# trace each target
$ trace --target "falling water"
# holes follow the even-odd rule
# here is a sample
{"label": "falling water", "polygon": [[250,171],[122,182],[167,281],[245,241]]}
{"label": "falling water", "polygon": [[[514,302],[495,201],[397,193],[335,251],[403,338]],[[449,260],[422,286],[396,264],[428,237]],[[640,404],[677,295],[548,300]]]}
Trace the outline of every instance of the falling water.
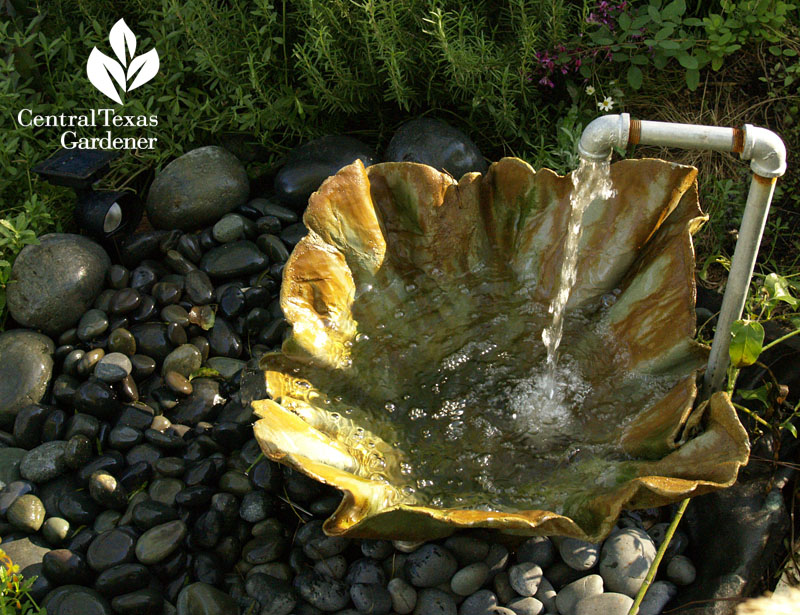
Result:
{"label": "falling water", "polygon": [[546,369],[546,390],[549,398],[553,399],[560,388],[557,378],[558,349],[562,338],[565,308],[576,279],[577,267],[578,246],[582,231],[583,214],[590,203],[597,198],[606,199],[613,197],[613,191],[610,176],[610,165],[608,161],[595,162],[581,158],[578,169],[572,173],[573,189],[570,198],[570,213],[564,245],[563,258],[559,279],[548,311],[552,318],[551,323],[542,330],[542,339],[547,350]]}

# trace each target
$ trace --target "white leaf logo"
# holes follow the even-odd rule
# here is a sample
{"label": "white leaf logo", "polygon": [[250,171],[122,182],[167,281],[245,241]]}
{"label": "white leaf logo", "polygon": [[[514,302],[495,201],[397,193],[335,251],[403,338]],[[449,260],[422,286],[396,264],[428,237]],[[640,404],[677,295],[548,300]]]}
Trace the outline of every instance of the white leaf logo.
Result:
{"label": "white leaf logo", "polygon": [[95,46],[90,54],[87,64],[87,74],[91,83],[102,93],[119,104],[123,104],[120,92],[124,93],[132,90],[150,81],[158,72],[160,64],[158,54],[155,48],[139,56],[135,56],[137,43],[135,35],[126,24],[124,19],[120,19],[112,28],[109,34],[109,42],[119,62],[101,52]]}

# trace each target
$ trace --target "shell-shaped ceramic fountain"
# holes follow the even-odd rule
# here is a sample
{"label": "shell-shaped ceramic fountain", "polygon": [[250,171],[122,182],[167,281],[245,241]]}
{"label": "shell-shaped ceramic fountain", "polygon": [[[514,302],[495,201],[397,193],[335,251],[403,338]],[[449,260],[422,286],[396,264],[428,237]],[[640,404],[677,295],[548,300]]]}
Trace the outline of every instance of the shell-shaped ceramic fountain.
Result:
{"label": "shell-shaped ceramic fountain", "polygon": [[[493,164],[485,175],[470,173],[457,180],[428,166],[410,163],[352,164],[327,180],[311,198],[304,219],[310,233],[298,243],[285,268],[280,303],[293,330],[280,350],[261,358],[269,399],[255,401],[255,434],[265,454],[343,492],[342,503],[324,525],[330,535],[424,540],[469,527],[493,528],[517,534],[557,534],[597,541],[609,532],[621,510],[657,506],[732,484],[748,455],[748,439],[727,396],[721,392],[695,407],[697,373],[707,362],[708,349],[695,342],[693,233],[705,219],[699,208],[694,168],[656,160],[621,161],[611,166],[614,195],[593,200],[585,211],[577,258],[577,279],[568,300],[556,372],[546,370],[542,331],[553,317],[547,312],[558,282],[570,213],[571,179],[509,157]],[[554,376],[556,395],[548,394],[547,375]]]}

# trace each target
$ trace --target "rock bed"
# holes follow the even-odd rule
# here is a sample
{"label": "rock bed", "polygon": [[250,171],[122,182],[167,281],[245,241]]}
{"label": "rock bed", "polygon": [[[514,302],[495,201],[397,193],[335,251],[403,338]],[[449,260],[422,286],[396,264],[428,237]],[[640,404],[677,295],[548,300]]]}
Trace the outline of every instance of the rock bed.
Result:
{"label": "rock bed", "polygon": [[[318,613],[452,615],[514,614],[611,615],[627,613],[667,528],[654,517],[626,514],[605,544],[595,545],[571,539],[536,537],[510,547],[488,532],[465,532],[425,544],[347,539],[325,536],[321,523],[339,504],[337,492],[262,457],[252,433],[253,414],[240,397],[240,383],[246,362],[279,345],[286,327],[278,302],[280,275],[290,250],[306,232],[296,210],[264,197],[236,204],[214,224],[196,232],[148,231],[126,240],[112,267],[84,237],[61,235],[44,238],[29,266],[66,280],[79,265],[91,280],[80,296],[37,310],[34,291],[17,304],[17,319],[50,335],[19,329],[0,335],[0,427],[0,517],[2,547],[27,576],[38,575],[33,594],[50,615],[211,614],[309,615]],[[682,586],[694,581],[694,566],[684,555],[687,537],[679,531],[639,613],[656,615]],[[54,309],[60,321],[79,311],[74,328],[49,327]],[[69,264],[56,262],[66,245],[77,255]],[[52,265],[42,256],[50,244],[60,246]],[[304,158],[294,159],[292,173],[302,175]]]}

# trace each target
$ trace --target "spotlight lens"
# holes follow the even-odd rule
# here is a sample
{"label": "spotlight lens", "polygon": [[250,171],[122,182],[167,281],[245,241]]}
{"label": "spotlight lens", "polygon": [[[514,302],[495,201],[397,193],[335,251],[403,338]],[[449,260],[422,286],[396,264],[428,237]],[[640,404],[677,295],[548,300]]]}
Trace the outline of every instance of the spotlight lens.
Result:
{"label": "spotlight lens", "polygon": [[111,233],[119,227],[122,221],[122,210],[120,206],[117,202],[114,202],[109,209],[104,219],[103,230],[106,233]]}

